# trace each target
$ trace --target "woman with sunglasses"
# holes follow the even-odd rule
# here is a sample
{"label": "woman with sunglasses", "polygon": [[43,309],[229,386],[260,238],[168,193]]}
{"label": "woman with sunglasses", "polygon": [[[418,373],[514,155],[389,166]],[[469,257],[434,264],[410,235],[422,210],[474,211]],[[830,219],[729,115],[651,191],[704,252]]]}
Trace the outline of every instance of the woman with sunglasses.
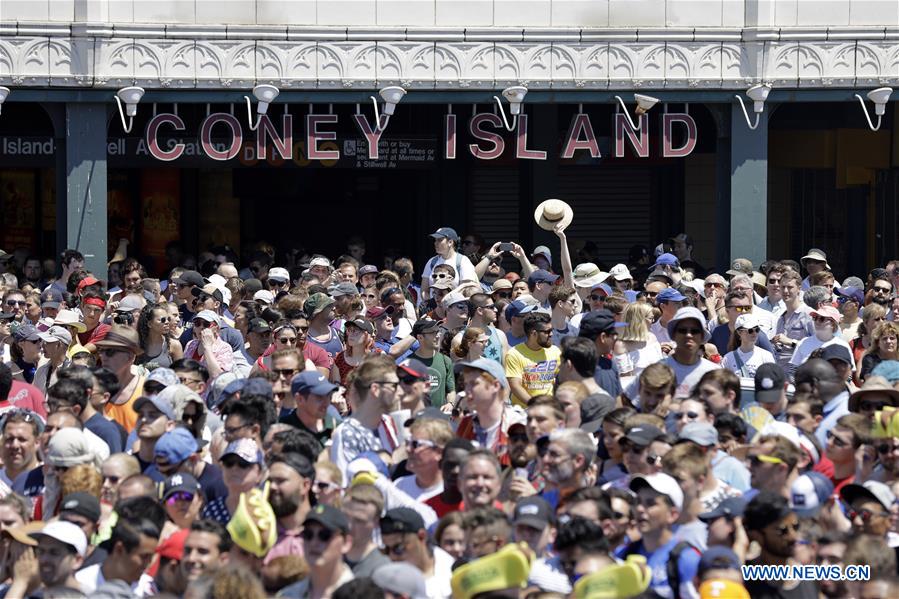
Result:
{"label": "woman with sunglasses", "polygon": [[143,354],[139,355],[135,361],[136,364],[151,364],[157,367],[170,367],[173,362],[183,357],[183,349],[179,340],[169,337],[169,321],[171,317],[167,309],[159,304],[149,304],[142,309],[138,319],[137,329]]}
{"label": "woman with sunglasses", "polygon": [[211,501],[202,509],[202,517],[216,520],[226,526],[238,507],[241,494],[249,491],[259,486],[266,480],[267,474],[263,454],[253,439],[241,438],[228,444],[220,459],[224,484],[228,492],[226,497],[219,497]]}
{"label": "woman with sunglasses", "polygon": [[179,472],[167,478],[163,483],[161,503],[168,518],[162,533],[163,537],[178,530],[190,528],[191,523],[199,519],[204,503],[204,496],[200,484],[191,474]]}
{"label": "woman with sunglasses", "polygon": [[315,475],[315,479],[312,485],[312,491],[318,505],[329,505],[340,509],[343,489],[343,476],[341,471],[333,462],[327,461],[319,461],[314,465]]}
{"label": "woman with sunglasses", "polygon": [[731,338],[729,345],[730,350],[724,357],[721,363],[723,367],[733,372],[742,378],[749,378],[754,379],[756,370],[763,364],[776,362],[772,353],[756,345],[760,331],[760,323],[752,312],[739,315],[735,324],[735,333]]}
{"label": "woman with sunglasses", "polygon": [[346,349],[340,352],[335,356],[333,365],[331,369],[331,381],[339,381],[341,385],[346,386],[348,376],[362,361],[369,354],[378,350],[374,347],[374,327],[370,321],[362,318],[346,321],[345,327],[346,343]]}
{"label": "woman with sunglasses", "polygon": [[34,326],[24,321],[12,333],[13,342],[10,348],[11,361],[6,364],[10,369],[14,379],[32,384],[38,367],[47,361],[42,357],[42,340],[37,330]]}

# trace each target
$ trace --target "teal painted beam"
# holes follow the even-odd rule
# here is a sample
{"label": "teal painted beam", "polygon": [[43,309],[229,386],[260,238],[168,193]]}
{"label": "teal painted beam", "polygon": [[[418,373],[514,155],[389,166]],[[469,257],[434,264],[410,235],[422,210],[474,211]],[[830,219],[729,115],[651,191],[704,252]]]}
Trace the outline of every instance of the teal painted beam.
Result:
{"label": "teal painted beam", "polygon": [[[730,197],[730,260],[737,258],[748,258],[756,268],[767,258],[767,198],[768,166],[768,115],[773,107],[770,102],[766,103],[765,111],[760,114],[757,129],[751,130],[738,103],[734,101],[731,106],[731,137],[730,150],[731,154]],[[750,113],[750,118],[754,120],[754,114]]]}

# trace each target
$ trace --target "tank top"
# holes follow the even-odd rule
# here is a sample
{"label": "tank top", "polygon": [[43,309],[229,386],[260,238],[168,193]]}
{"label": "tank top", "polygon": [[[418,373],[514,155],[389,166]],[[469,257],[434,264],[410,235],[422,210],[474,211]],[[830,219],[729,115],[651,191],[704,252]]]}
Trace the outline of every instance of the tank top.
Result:
{"label": "tank top", "polygon": [[167,339],[163,344],[162,348],[158,354],[154,356],[150,356],[145,353],[139,357],[136,361],[137,364],[146,365],[156,365],[153,367],[159,367],[170,368],[173,362],[169,348],[169,342]]}

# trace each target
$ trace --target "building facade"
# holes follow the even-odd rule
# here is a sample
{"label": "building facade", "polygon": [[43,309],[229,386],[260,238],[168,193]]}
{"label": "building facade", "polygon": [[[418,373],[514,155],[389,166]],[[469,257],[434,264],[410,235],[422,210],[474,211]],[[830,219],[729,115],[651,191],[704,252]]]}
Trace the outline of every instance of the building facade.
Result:
{"label": "building facade", "polygon": [[[576,247],[591,241],[610,264],[626,258],[628,249],[686,231],[696,239],[696,257],[702,265],[722,267],[732,258],[797,257],[810,245],[827,249],[839,277],[898,256],[896,227],[899,198],[899,145],[897,103],[891,98],[879,120],[866,92],[899,84],[899,4],[894,0],[245,0],[0,0],[0,85],[10,88],[0,119],[0,247],[46,253],[65,247],[79,247],[98,272],[123,237],[134,245],[131,253],[162,262],[165,244],[178,239],[190,250],[261,239],[333,253],[343,251],[327,224],[367,238],[375,254],[391,249],[418,257],[430,254],[428,239],[408,235],[445,224],[495,240],[549,241],[532,223],[533,207],[548,196],[566,199],[576,210],[569,236]],[[378,130],[371,98],[390,85],[407,91],[383,131]],[[119,112],[115,92],[130,85],[144,88],[133,119]],[[273,84],[279,92],[258,127],[253,87]],[[528,89],[515,123],[502,90],[517,86]],[[745,92],[757,84],[771,86],[759,114]],[[659,100],[645,115],[634,117],[635,93]]]}

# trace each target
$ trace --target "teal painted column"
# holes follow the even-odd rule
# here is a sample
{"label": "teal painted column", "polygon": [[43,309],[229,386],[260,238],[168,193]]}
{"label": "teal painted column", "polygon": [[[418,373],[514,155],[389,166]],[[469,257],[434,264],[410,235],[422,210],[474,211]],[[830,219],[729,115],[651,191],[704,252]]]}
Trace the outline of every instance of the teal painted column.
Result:
{"label": "teal painted column", "polygon": [[[730,260],[737,258],[749,258],[756,269],[767,257],[767,228],[768,144],[768,114],[773,107],[768,104],[760,115],[758,127],[753,131],[749,128],[739,104],[735,100],[731,104],[731,142],[730,245]],[[752,102],[748,101],[747,108],[751,109]],[[754,120],[755,115],[750,112],[750,118]]]}
{"label": "teal painted column", "polygon": [[108,245],[107,222],[107,103],[67,103],[65,117],[66,137],[65,150],[65,187],[59,189],[58,201],[65,204],[65,221],[58,224],[61,233],[64,227],[64,245],[59,251],[66,249],[76,249],[85,255],[85,268],[104,281],[107,275]]}

